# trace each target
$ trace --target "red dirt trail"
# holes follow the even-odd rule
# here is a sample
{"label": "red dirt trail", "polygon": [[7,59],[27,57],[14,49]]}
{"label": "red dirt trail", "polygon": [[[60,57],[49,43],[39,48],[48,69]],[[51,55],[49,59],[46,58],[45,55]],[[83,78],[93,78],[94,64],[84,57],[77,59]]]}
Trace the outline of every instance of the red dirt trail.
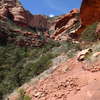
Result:
{"label": "red dirt trail", "polygon": [[[36,85],[27,85],[26,90],[26,94],[31,97],[31,100],[100,100],[100,62],[98,61],[92,64],[88,64],[88,67],[85,61],[84,62],[80,62],[75,58],[71,58],[73,59],[70,59],[64,63],[60,65],[57,68],[53,73],[46,78],[42,80],[38,81]],[[17,100],[13,97],[11,97],[10,100]]]}

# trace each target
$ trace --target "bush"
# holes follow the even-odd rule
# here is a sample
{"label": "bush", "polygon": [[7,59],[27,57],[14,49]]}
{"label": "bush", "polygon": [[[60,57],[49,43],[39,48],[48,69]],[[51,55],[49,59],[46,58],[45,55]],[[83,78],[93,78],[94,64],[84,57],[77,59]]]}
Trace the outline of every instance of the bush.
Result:
{"label": "bush", "polygon": [[18,100],[31,100],[31,98],[27,95],[26,95],[24,90],[22,89],[20,89],[19,92],[19,96]]}
{"label": "bush", "polygon": [[75,43],[72,41],[63,41],[65,42],[61,42],[62,50],[67,53],[68,51],[73,50],[77,51],[81,49],[80,43]]}
{"label": "bush", "polygon": [[81,40],[89,42],[93,42],[97,40],[97,37],[95,31],[96,33],[96,28],[98,23],[97,22],[87,27],[81,34],[82,34],[81,39]]}
{"label": "bush", "polygon": [[19,47],[12,44],[8,44],[5,46],[0,46],[0,100],[2,100],[3,95],[7,95],[6,94],[11,92],[16,88],[20,86],[31,79],[32,78],[43,72],[44,70],[48,69],[50,64],[51,64],[51,59],[55,57],[54,53],[53,55],[52,52],[52,48],[56,46],[58,46],[51,43],[47,43],[47,44],[40,48],[29,48],[28,46],[27,51],[25,47]]}

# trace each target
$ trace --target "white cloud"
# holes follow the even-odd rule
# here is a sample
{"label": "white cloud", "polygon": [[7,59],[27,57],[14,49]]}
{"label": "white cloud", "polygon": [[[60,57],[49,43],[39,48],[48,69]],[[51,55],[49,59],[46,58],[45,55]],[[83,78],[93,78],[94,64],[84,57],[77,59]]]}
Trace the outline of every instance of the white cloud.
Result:
{"label": "white cloud", "polygon": [[49,17],[54,17],[56,15],[50,14]]}

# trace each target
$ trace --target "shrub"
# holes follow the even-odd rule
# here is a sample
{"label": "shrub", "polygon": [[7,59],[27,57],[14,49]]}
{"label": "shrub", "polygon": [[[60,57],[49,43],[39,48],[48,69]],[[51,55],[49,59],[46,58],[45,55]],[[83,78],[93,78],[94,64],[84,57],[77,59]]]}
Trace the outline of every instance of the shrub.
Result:
{"label": "shrub", "polygon": [[12,44],[8,44],[5,46],[0,46],[0,100],[2,100],[3,95],[7,95],[6,94],[11,92],[16,88],[20,86],[31,79],[32,78],[41,73],[45,70],[49,68],[49,66],[51,63],[51,59],[55,57],[54,53],[53,55],[52,52],[52,48],[56,46],[57,45],[55,45],[51,43],[47,43],[47,44],[40,48],[29,48],[28,46],[27,50],[23,47],[19,47]]}
{"label": "shrub", "polygon": [[24,89],[20,89],[19,92],[19,96],[18,100],[31,100],[31,98],[27,95],[25,93]]}
{"label": "shrub", "polygon": [[61,42],[61,44],[63,51],[67,53],[70,49],[71,50],[75,49],[75,51],[77,51],[81,49],[80,43],[75,43],[72,41],[63,41],[65,42]]}
{"label": "shrub", "polygon": [[95,31],[96,33],[96,28],[98,23],[97,22],[87,27],[81,34],[82,34],[81,39],[81,40],[89,42],[93,42],[97,40],[97,37]]}

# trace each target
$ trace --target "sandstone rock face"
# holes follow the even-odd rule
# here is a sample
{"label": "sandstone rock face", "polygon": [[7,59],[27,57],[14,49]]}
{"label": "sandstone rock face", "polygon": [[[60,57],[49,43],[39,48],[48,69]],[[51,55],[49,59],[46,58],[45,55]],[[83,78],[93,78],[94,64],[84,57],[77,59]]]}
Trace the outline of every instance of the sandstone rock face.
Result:
{"label": "sandstone rock face", "polygon": [[82,21],[82,25],[85,26],[89,25],[97,21],[100,21],[100,0],[83,0],[80,10],[80,16]]}
{"label": "sandstone rock face", "polygon": [[[72,32],[71,29],[73,29],[76,30],[81,25],[79,23],[80,23],[79,13],[81,12],[78,9],[73,9],[72,11],[71,10],[69,14],[67,14],[61,17],[56,23],[56,25],[55,25],[55,33],[51,37],[56,40],[59,40],[59,36],[61,38],[61,35],[63,35],[63,33],[65,33],[66,30],[66,33],[70,33],[70,30]],[[66,36],[64,36],[64,40]],[[78,23],[78,24],[77,23]],[[68,32],[67,32],[68,31]],[[67,39],[67,38],[66,38]],[[61,40],[62,40],[62,39]]]}
{"label": "sandstone rock face", "polygon": [[79,53],[77,56],[77,60],[80,61],[84,61],[91,53],[92,55],[93,50],[92,52],[92,49],[86,49],[84,50],[83,50],[80,52]]}
{"label": "sandstone rock face", "polygon": [[[100,100],[100,66],[100,59],[99,59],[93,63],[89,62],[87,64],[86,60],[85,62],[81,62],[77,61],[77,57],[74,57],[59,65],[59,67],[54,70],[49,76],[43,75],[45,76],[38,79],[40,80],[36,79],[37,80],[33,79],[28,85],[27,83],[23,85],[20,89],[24,89],[25,91],[25,95],[28,95],[31,99],[32,100]],[[9,99],[10,100],[17,100],[18,96],[18,91],[16,94],[16,92],[12,94],[8,97]],[[6,100],[8,100],[7,98]]]}
{"label": "sandstone rock face", "polygon": [[71,13],[64,15],[66,16],[62,16],[60,20],[56,23],[55,29],[60,28],[64,26],[68,23],[70,19],[74,18],[76,14],[79,14],[79,10],[77,9],[73,9],[73,10],[69,12]]}
{"label": "sandstone rock face", "polygon": [[[45,30],[48,29],[49,26],[48,25],[47,18],[45,16],[41,15],[34,15],[29,18],[28,19],[29,23],[30,21],[29,25],[33,27],[37,27],[37,28],[41,29],[41,28]],[[31,22],[30,20],[31,17]],[[27,15],[27,17],[28,17],[28,16]]]}
{"label": "sandstone rock face", "polygon": [[29,12],[25,10],[19,2],[18,0],[4,0],[0,1],[0,17],[4,19],[8,17],[9,18],[18,24],[22,26],[29,26],[33,28],[36,28],[34,27],[41,29],[41,28],[45,30],[48,29],[48,24],[46,16],[38,15],[33,15]]}

